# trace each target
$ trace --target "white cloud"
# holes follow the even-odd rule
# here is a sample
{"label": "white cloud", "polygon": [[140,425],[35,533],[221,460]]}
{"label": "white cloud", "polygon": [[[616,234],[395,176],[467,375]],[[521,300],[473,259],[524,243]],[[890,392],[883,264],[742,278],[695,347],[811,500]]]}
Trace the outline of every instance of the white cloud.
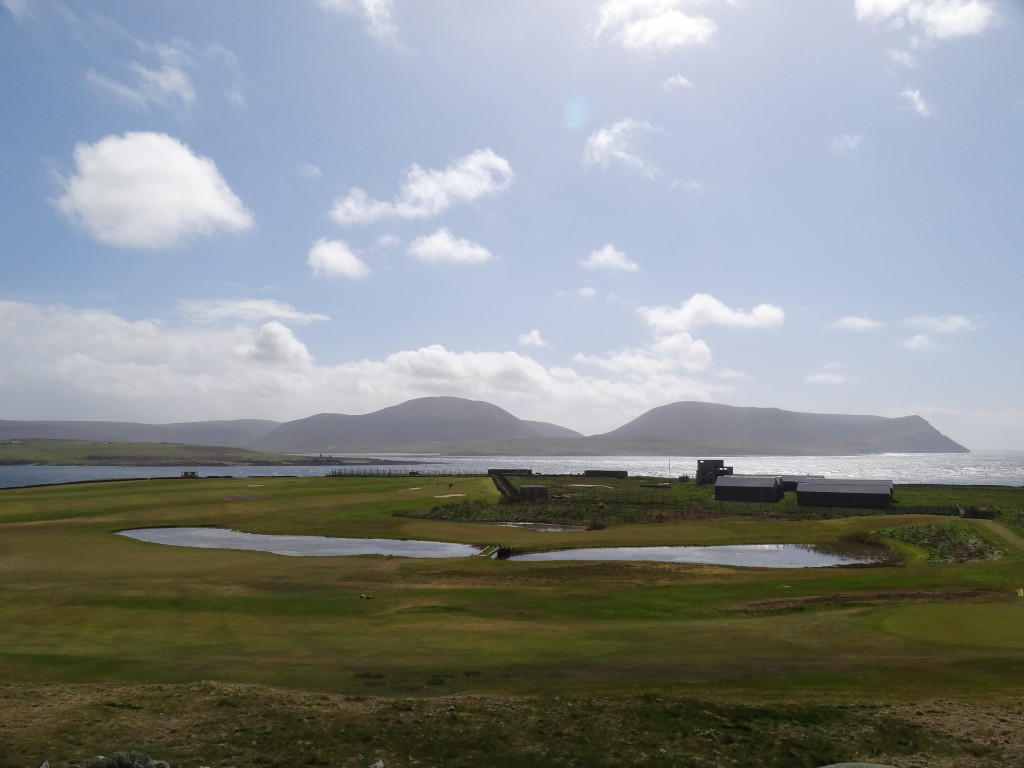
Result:
{"label": "white cloud", "polygon": [[844,316],[826,326],[826,330],[836,330],[860,332],[875,330],[884,327],[884,323],[864,317],[856,316]]}
{"label": "white cloud", "polygon": [[634,145],[638,136],[657,130],[647,122],[628,118],[606,128],[600,129],[588,136],[585,142],[583,154],[583,162],[585,166],[600,166],[604,171],[613,165],[621,165],[629,170],[637,172],[648,178],[653,178],[660,174],[660,170],[637,154]]}
{"label": "white cloud", "polygon": [[566,366],[545,367],[528,356],[513,352],[479,351],[456,352],[439,345],[395,352],[378,359],[361,359],[334,365],[319,365],[291,330],[277,320],[257,325],[193,325],[177,328],[150,320],[130,321],[105,311],[0,301],[0,360],[4,361],[3,381],[0,385],[0,418],[56,418],[124,420],[151,422],[236,418],[295,419],[322,412],[364,413],[425,395],[451,395],[493,402],[524,418],[552,421],[583,430],[611,429],[655,406],[684,399],[706,400],[729,388],[676,374],[654,359],[658,354],[684,356],[688,347],[699,349],[699,342],[669,339],[640,359],[641,371],[593,376]]}
{"label": "white cloud", "polygon": [[379,41],[400,47],[397,28],[392,17],[392,0],[317,0],[321,8],[332,11],[361,16],[365,23],[367,32]]}
{"label": "white cloud", "polygon": [[321,170],[317,165],[308,163],[302,163],[297,166],[297,172],[300,177],[307,179],[318,179],[323,177],[323,174]]}
{"label": "white cloud", "polygon": [[371,271],[368,265],[351,250],[347,243],[343,241],[321,238],[314,242],[308,252],[307,263],[313,271],[314,276],[339,277],[350,279],[359,279],[367,277]]}
{"label": "white cloud", "polygon": [[611,244],[607,244],[601,248],[592,252],[584,259],[580,259],[579,263],[587,269],[594,270],[636,272],[640,270],[639,265],[622,252],[616,249]]}
{"label": "white cloud", "polygon": [[212,160],[195,154],[185,145],[164,133],[130,132],[120,136],[108,136],[93,144],[77,144],[74,153],[76,173],[63,181],[64,193],[54,204],[70,221],[81,226],[99,241],[119,247],[152,248],[170,247],[193,235],[211,235],[220,230],[235,232],[246,230],[253,225],[253,218],[225,181]]}
{"label": "white cloud", "polygon": [[833,138],[829,145],[830,151],[835,154],[844,154],[852,152],[858,149],[863,144],[863,136],[860,134],[840,134]]}
{"label": "white cloud", "polygon": [[977,35],[994,25],[998,20],[994,3],[987,0],[855,0],[856,15],[859,20],[885,22],[898,27],[909,27],[924,33],[928,39],[939,40],[969,35]]}
{"label": "white cloud", "polygon": [[933,108],[924,98],[919,90],[913,90],[908,88],[899,94],[906,104],[907,108],[911,109],[921,116],[926,117],[931,116],[934,112]]}
{"label": "white cloud", "polygon": [[330,319],[328,315],[302,312],[285,303],[269,299],[242,299],[240,300],[181,300],[178,304],[179,312],[185,316],[203,323],[215,323],[225,321],[253,322],[267,319],[286,320],[302,324]]}
{"label": "white cloud", "polygon": [[908,324],[934,334],[945,334],[971,332],[983,327],[979,320],[961,315],[929,316],[924,315],[906,319]]}
{"label": "white cloud", "polygon": [[526,346],[543,347],[547,346],[547,342],[543,339],[539,330],[534,329],[526,333],[518,335],[518,343],[522,346]]}
{"label": "white cloud", "polygon": [[703,371],[708,369],[712,362],[711,350],[707,343],[692,336],[690,330],[701,325],[716,324],[737,327],[773,327],[782,323],[784,316],[782,310],[766,304],[760,305],[749,313],[731,309],[713,297],[705,294],[696,294],[676,309],[661,307],[649,308],[641,307],[637,311],[657,336],[651,344],[637,348],[630,348],[600,356],[577,354],[573,361],[589,364],[611,372],[638,377],[653,377],[670,374],[680,368],[689,371]]}
{"label": "white cloud", "polygon": [[136,108],[147,108],[154,104],[174,112],[185,113],[192,109],[196,101],[196,92],[191,80],[182,68],[165,64],[158,69],[150,69],[136,62],[128,66],[134,77],[133,83],[129,85],[90,70],[86,75],[86,81],[99,92]]}
{"label": "white cloud", "polygon": [[269,321],[262,326],[253,344],[245,353],[247,357],[260,363],[277,366],[296,366],[305,367],[311,365],[313,359],[304,344],[298,340],[290,329],[276,321]]}
{"label": "white cloud", "polygon": [[576,292],[576,296],[581,299],[589,299],[595,297],[597,294],[596,290],[590,287],[582,287]]}
{"label": "white cloud", "polygon": [[915,56],[910,50],[890,49],[888,53],[891,60],[896,63],[909,68],[915,68],[917,65],[917,60]]}
{"label": "white cloud", "polygon": [[468,240],[454,237],[447,228],[441,228],[432,235],[419,237],[408,246],[407,253],[420,261],[435,263],[457,263],[476,264],[488,261],[494,257],[489,250],[478,244]]}
{"label": "white cloud", "polygon": [[691,371],[704,371],[710,366],[712,357],[710,348],[704,341],[695,339],[688,333],[683,332],[662,337],[646,347],[625,349],[621,351],[609,353],[605,356],[598,356],[578,354],[574,356],[573,361],[589,364],[607,371],[617,373],[625,373],[635,377],[648,377],[667,374],[679,368]]}
{"label": "white cloud", "polygon": [[900,345],[904,348],[911,351],[921,351],[933,348],[937,346],[937,342],[930,336],[926,334],[918,334],[901,342]]}
{"label": "white cloud", "polygon": [[804,380],[810,383],[836,386],[846,382],[846,376],[834,373],[824,372],[823,373],[811,374],[804,377]]}
{"label": "white cloud", "polygon": [[600,8],[597,35],[601,35],[607,31],[628,50],[658,53],[664,53],[710,42],[717,28],[714,22],[709,18],[684,12],[686,4],[683,0],[606,0]]}
{"label": "white cloud", "polygon": [[681,88],[686,89],[690,89],[694,87],[693,83],[687,78],[680,74],[677,74],[663,81],[661,88],[665,90],[672,90]]}
{"label": "white cloud", "polygon": [[31,7],[29,0],[0,0],[0,6],[3,6],[16,20],[21,21],[29,16]]}
{"label": "white cloud", "polygon": [[352,188],[347,197],[336,200],[329,213],[331,219],[344,226],[373,223],[386,218],[411,219],[424,219],[434,217],[458,203],[472,203],[483,197],[505,191],[511,184],[515,176],[509,162],[489,149],[475,151],[457,160],[442,170],[425,170],[415,164],[411,166],[394,199],[389,202],[372,199],[361,188]]}
{"label": "white cloud", "polygon": [[770,304],[762,304],[747,312],[730,308],[716,298],[707,294],[698,293],[683,302],[676,308],[662,306],[654,307],[640,307],[637,311],[648,324],[659,333],[676,333],[690,330],[698,326],[711,324],[747,328],[774,328],[783,324],[785,315],[783,310]]}
{"label": "white cloud", "polygon": [[742,372],[727,368],[725,369],[721,369],[715,374],[720,378],[727,380],[750,380],[751,378],[749,375]]}

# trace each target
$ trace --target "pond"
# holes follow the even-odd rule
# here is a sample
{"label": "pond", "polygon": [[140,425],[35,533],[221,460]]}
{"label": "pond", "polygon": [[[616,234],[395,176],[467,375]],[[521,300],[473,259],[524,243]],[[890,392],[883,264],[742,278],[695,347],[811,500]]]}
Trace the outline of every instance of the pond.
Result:
{"label": "pond", "polygon": [[833,547],[819,549],[811,545],[777,544],[758,544],[754,545],[621,547],[569,549],[513,555],[506,559],[518,561],[548,561],[571,560],[604,561],[647,561],[708,564],[768,568],[794,568],[827,567],[873,563],[878,559],[836,553]]}
{"label": "pond", "polygon": [[[445,558],[481,555],[485,550],[471,545],[429,541],[256,534],[211,527],[164,527],[120,531],[120,535],[146,542],[185,547],[261,551],[290,556],[326,557],[333,556],[378,555],[417,558]],[[513,555],[505,559],[515,561],[556,561],[579,560],[602,561],[649,561],[775,568],[827,567],[877,562],[876,558],[837,553],[835,546],[817,548],[810,545],[776,544],[749,545],[581,548]]]}
{"label": "pond", "polygon": [[210,527],[168,527],[126,530],[118,532],[124,536],[146,542],[185,547],[244,550],[269,552],[282,555],[316,557],[365,555],[383,555],[414,558],[437,558],[466,557],[480,554],[483,550],[472,545],[442,542],[362,538],[343,538],[318,536],[257,534]]}

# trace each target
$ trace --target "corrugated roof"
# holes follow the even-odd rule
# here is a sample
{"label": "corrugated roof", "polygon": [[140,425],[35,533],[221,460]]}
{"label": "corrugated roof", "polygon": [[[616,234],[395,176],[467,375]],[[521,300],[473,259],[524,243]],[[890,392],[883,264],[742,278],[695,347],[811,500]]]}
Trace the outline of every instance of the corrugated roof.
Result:
{"label": "corrugated roof", "polygon": [[766,477],[750,476],[724,475],[717,478],[715,485],[725,487],[741,487],[770,488],[781,482],[777,476]]}
{"label": "corrugated roof", "polygon": [[882,483],[870,484],[863,482],[844,483],[836,481],[824,483],[820,481],[812,481],[797,484],[797,493],[822,493],[845,494],[876,494],[889,496],[891,492],[891,485]]}

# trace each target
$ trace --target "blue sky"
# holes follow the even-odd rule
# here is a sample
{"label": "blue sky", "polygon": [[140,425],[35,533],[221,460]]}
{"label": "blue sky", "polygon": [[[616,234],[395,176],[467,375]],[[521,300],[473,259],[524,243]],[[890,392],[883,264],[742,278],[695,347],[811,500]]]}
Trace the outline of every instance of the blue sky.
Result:
{"label": "blue sky", "polygon": [[831,413],[920,416],[972,449],[1024,448],[1021,265],[1024,206],[1024,4],[1012,0],[302,0],[0,1],[0,418],[177,421],[238,418],[294,419],[321,412],[364,413],[425,395],[453,395],[494,402],[522,418],[551,421],[591,434],[613,429],[652,407],[685,399]]}

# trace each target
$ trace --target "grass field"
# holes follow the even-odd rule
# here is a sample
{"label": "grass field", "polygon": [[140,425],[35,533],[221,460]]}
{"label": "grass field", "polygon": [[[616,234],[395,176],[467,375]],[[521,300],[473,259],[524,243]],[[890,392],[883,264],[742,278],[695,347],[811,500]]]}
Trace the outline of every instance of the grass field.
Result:
{"label": "grass field", "polygon": [[[542,533],[458,519],[497,502],[497,494],[487,477],[175,479],[0,490],[0,768],[33,767],[47,757],[55,767],[97,753],[136,748],[180,766],[331,765],[503,765],[816,765],[855,758],[904,765],[1024,766],[1024,597],[1024,552],[980,521],[964,522],[1005,554],[999,559],[957,564],[931,563],[917,547],[898,542],[904,561],[883,567],[780,570],[661,563],[505,562],[481,557],[439,560],[368,557],[301,558],[254,552],[192,549],[149,544],[114,535],[132,527],[213,525],[252,532],[439,540],[530,549],[657,544],[821,543],[885,528],[947,521],[943,517],[897,514],[806,520],[702,514],[690,520],[624,525],[567,533]],[[1020,507],[1024,490],[1002,489],[1001,510]]]}

